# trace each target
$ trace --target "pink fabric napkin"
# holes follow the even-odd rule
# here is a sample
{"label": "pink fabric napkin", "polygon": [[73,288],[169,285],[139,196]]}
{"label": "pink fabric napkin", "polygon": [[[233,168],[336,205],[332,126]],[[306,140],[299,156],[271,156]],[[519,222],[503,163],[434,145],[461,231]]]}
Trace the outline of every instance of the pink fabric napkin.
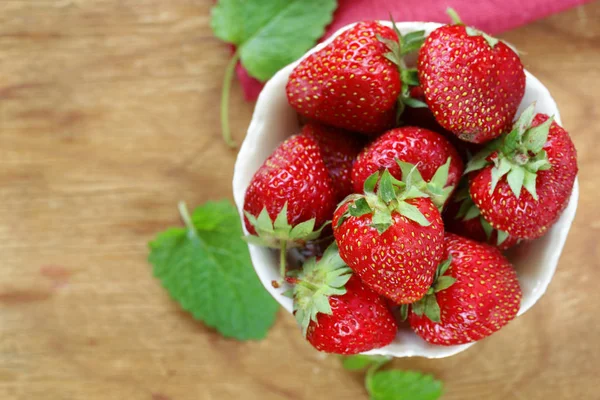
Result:
{"label": "pink fabric napkin", "polygon": [[[496,34],[564,10],[568,8],[586,3],[591,0],[481,0],[477,1],[469,0],[340,0],[332,22],[328,28],[322,40],[326,38],[340,28],[350,23],[362,20],[382,19],[386,21],[391,13],[395,21],[420,21],[449,22],[449,18],[446,13],[446,7],[453,7],[458,13],[466,24],[474,26],[492,34]],[[237,76],[243,88],[245,97],[249,102],[256,99],[262,88],[263,84],[250,76],[241,65],[237,65]]]}

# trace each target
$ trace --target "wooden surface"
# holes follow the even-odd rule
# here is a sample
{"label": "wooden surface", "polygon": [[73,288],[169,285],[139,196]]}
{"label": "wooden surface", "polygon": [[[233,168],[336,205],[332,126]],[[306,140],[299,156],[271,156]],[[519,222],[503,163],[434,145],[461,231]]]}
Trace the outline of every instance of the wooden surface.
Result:
{"label": "wooden surface", "polygon": [[[175,203],[183,199],[192,205],[231,195],[230,186],[235,153],[227,149],[219,138],[218,103],[221,77],[228,58],[228,49],[211,35],[208,15],[212,0],[3,0],[0,4],[0,400],[94,400],[365,399],[360,376],[342,371],[336,358],[316,353],[301,339],[293,319],[282,311],[274,328],[263,343],[242,343],[226,340],[179,310],[149,273],[146,243],[156,232],[179,222]],[[598,207],[600,169],[598,139],[600,120],[600,2],[552,17],[503,35],[524,53],[525,66],[551,89],[579,152],[581,195],[577,216],[552,286],[535,308],[497,334],[456,357],[442,360],[407,359],[396,361],[396,366],[434,373],[446,383],[446,400],[495,400],[600,399],[600,386],[596,373],[599,350],[600,213]],[[239,86],[234,85],[232,97],[232,127],[239,143],[250,119],[253,105],[243,102]]]}

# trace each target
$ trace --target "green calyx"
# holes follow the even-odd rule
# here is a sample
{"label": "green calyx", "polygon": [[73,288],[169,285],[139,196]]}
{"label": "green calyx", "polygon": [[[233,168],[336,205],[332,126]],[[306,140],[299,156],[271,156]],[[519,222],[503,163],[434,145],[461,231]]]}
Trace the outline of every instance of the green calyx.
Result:
{"label": "green calyx", "polygon": [[273,222],[271,219],[265,206],[257,218],[246,211],[244,213],[250,223],[256,231],[256,235],[248,235],[243,238],[249,243],[261,246],[279,249],[282,242],[286,242],[289,247],[299,247],[305,244],[306,241],[317,239],[326,225],[330,223],[329,221],[324,224],[315,231],[315,218],[309,220],[293,226],[288,223],[287,212],[287,201]]}
{"label": "green calyx", "polygon": [[317,317],[319,313],[331,315],[332,311],[329,301],[329,297],[342,295],[346,293],[345,285],[352,276],[352,271],[344,262],[341,258],[335,242],[328,247],[319,262],[314,257],[306,261],[303,266],[302,270],[297,277],[297,282],[293,289],[292,294],[294,301],[294,311],[295,317],[302,330],[303,335],[306,336],[309,325],[311,321],[318,323]]}
{"label": "green calyx", "polygon": [[405,177],[410,178],[411,184],[419,189],[423,193],[427,194],[437,208],[441,212],[447,199],[452,193],[454,189],[453,185],[447,186],[451,158],[449,156],[446,163],[439,167],[429,182],[425,181],[417,169],[415,165],[397,160],[396,161],[402,170],[403,181],[405,181]]}
{"label": "green calyx", "polygon": [[[463,185],[462,181],[456,193],[454,198],[456,202],[460,202],[461,204],[455,218],[460,220],[467,221],[478,217],[489,243],[490,240],[495,229],[498,235],[497,236],[496,245],[501,245],[509,236],[507,232],[493,228],[483,217],[480,212],[479,208],[475,205],[470,196],[467,184]],[[468,182],[465,178],[463,182]]]}
{"label": "green calyx", "polygon": [[387,169],[382,172],[376,172],[367,178],[364,185],[364,195],[354,194],[349,196],[342,204],[348,201],[352,202],[346,211],[338,221],[338,227],[349,217],[360,217],[368,214],[372,215],[371,226],[377,230],[380,235],[393,225],[392,213],[396,212],[422,226],[427,226],[431,224],[417,207],[407,202],[408,200],[421,197],[429,198],[429,194],[420,189],[427,184],[421,182],[422,178],[415,166],[411,166],[410,170],[403,174],[403,180],[399,181],[391,175]]}
{"label": "green calyx", "polygon": [[428,106],[423,102],[410,96],[410,86],[419,86],[419,80],[416,68],[408,68],[404,60],[405,56],[420,49],[425,40],[425,30],[411,32],[405,35],[401,34],[390,14],[390,19],[394,30],[398,37],[398,41],[393,40],[377,35],[377,39],[384,44],[385,44],[389,51],[383,55],[398,67],[402,84],[402,89],[399,97],[396,117],[399,124],[400,118],[407,106],[414,108],[425,108]]}
{"label": "green calyx", "polygon": [[[441,311],[436,296],[437,293],[446,289],[453,285],[457,280],[453,277],[448,275],[444,275],[450,267],[452,258],[451,257],[439,264],[435,274],[433,284],[429,289],[425,296],[419,300],[411,304],[412,312],[418,316],[422,316],[424,315],[432,321],[437,323],[441,323]],[[406,312],[401,309],[401,314],[403,318],[408,310],[408,305],[404,305]]]}
{"label": "green calyx", "polygon": [[514,195],[519,198],[523,186],[537,202],[536,183],[538,171],[547,170],[552,167],[543,148],[546,143],[551,125],[553,121],[553,116],[543,123],[535,127],[531,126],[535,113],[535,102],[524,111],[514,125],[512,130],[489,143],[486,148],[476,155],[468,164],[465,173],[478,170],[492,164],[490,194],[494,191],[499,180],[506,175],[507,181]]}
{"label": "green calyx", "polygon": [[[492,49],[493,49],[500,40],[493,37],[484,32],[472,27],[466,26],[465,29],[468,36],[482,36],[486,41]],[[464,25],[457,12],[453,8],[448,8],[447,13],[450,17],[453,24],[458,25]]]}

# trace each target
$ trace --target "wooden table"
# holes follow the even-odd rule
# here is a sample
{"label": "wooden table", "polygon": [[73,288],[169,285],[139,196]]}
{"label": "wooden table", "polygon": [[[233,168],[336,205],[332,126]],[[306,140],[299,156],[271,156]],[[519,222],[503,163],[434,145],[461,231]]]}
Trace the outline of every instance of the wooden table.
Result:
{"label": "wooden table", "polygon": [[[239,343],[225,339],[180,311],[150,274],[146,244],[157,231],[180,223],[175,204],[182,199],[192,205],[229,196],[235,154],[220,141],[218,103],[221,79],[230,51],[210,34],[209,9],[213,1],[93,0],[5,0],[0,3],[0,400],[93,400],[292,399],[365,398],[360,375],[342,371],[336,358],[316,353],[301,339],[293,319],[283,311],[265,342]],[[488,340],[453,358],[441,360],[407,359],[395,361],[396,366],[430,372],[446,382],[446,400],[505,399],[600,399],[596,370],[599,357],[600,252],[597,239],[600,231],[598,127],[600,123],[600,2],[551,17],[503,36],[525,53],[526,67],[550,87],[579,151],[581,195],[577,217],[553,283],[545,297],[534,309]],[[241,142],[254,106],[244,101],[236,83],[232,96],[232,128]]]}

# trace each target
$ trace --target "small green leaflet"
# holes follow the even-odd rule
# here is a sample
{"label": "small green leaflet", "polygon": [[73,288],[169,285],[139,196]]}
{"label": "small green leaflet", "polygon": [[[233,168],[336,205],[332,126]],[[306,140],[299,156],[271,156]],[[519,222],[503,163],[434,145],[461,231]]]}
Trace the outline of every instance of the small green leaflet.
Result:
{"label": "small green leaflet", "polygon": [[242,239],[242,232],[239,214],[229,201],[206,202],[196,209],[190,218],[184,205],[179,207],[187,228],[171,228],[159,234],[150,244],[149,262],[153,267],[153,272],[174,300],[197,319],[214,328],[224,336],[240,340],[263,339],[274,322],[278,308],[277,304],[264,289],[253,270],[246,243]]}
{"label": "small green leaflet", "polygon": [[443,388],[442,383],[431,376],[412,371],[390,370],[376,372],[367,378],[367,388],[371,400],[435,400],[440,398],[443,392]]}
{"label": "small green leaflet", "polygon": [[221,39],[237,46],[242,63],[250,75],[262,81],[266,81],[278,70],[302,56],[324,34],[324,30],[331,20],[336,4],[336,0],[220,0],[212,10],[211,26],[215,35]]}

